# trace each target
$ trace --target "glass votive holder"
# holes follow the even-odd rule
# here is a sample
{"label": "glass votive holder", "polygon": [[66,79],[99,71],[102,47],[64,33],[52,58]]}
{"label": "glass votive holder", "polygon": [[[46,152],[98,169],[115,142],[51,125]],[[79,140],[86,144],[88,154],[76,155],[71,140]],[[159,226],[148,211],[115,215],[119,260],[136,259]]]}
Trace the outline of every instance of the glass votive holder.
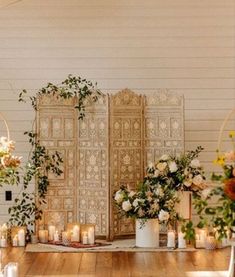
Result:
{"label": "glass votive holder", "polygon": [[213,250],[216,249],[217,245],[217,242],[215,237],[213,236],[207,236],[205,243],[205,249],[209,250]]}

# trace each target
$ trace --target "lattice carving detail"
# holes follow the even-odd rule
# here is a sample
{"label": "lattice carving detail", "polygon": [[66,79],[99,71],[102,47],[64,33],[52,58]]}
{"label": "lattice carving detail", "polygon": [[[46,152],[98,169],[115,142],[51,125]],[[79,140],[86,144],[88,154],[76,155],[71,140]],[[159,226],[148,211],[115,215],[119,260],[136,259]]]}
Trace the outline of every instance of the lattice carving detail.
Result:
{"label": "lattice carving detail", "polygon": [[108,162],[109,156],[108,149],[109,141],[108,132],[109,128],[108,117],[108,97],[104,97],[99,99],[98,103],[92,105],[88,103],[84,119],[78,123],[78,178],[78,220],[82,223],[92,223],[96,224],[96,234],[106,236],[108,236],[109,228],[108,224],[109,222],[109,181],[108,168],[109,164]]}
{"label": "lattice carving detail", "polygon": [[76,190],[76,162],[77,120],[76,121],[77,114],[74,108],[75,103],[75,99],[71,99],[63,101],[54,97],[41,97],[39,101],[37,117],[37,131],[42,145],[46,146],[49,152],[56,150],[60,152],[64,162],[62,167],[63,173],[61,176],[57,177],[53,175],[49,176],[51,184],[48,189],[47,198],[46,196],[47,204],[44,209],[43,218],[39,224],[44,225],[55,224],[58,229],[63,229],[67,222],[72,222],[76,220],[77,214],[77,209],[76,205],[77,201]]}
{"label": "lattice carving detail", "polygon": [[151,162],[156,161],[162,154],[166,153],[173,154],[182,153],[184,150],[184,109],[183,96],[172,93],[168,90],[164,89],[165,90],[159,90],[155,93],[145,96],[145,128],[144,132],[145,136],[145,167]]}
{"label": "lattice carving detail", "polygon": [[110,177],[110,189],[111,193],[110,197],[111,217],[111,226],[110,233],[111,237],[134,233],[134,222],[128,219],[119,219],[117,212],[113,204],[112,197],[114,191],[119,189],[122,184],[128,184],[130,187],[135,188],[137,183],[143,178],[143,136],[142,132],[143,128],[143,98],[131,91],[126,89],[118,93],[110,98],[110,164],[111,168]]}

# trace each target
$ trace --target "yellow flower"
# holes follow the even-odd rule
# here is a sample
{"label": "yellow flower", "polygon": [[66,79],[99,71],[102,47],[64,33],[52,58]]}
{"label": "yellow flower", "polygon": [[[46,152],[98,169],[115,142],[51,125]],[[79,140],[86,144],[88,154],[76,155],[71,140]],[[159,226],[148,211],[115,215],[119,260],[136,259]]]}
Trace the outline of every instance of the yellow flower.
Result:
{"label": "yellow flower", "polygon": [[223,166],[225,163],[225,156],[223,155],[221,155],[217,157],[218,158],[214,160],[213,163],[217,165]]}
{"label": "yellow flower", "polygon": [[229,137],[232,138],[234,138],[235,136],[235,131],[230,131],[229,133]]}

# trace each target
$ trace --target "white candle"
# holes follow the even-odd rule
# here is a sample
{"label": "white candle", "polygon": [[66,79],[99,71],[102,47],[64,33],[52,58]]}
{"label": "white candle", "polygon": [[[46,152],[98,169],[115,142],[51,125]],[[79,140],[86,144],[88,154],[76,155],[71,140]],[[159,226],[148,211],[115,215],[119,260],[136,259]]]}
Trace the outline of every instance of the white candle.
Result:
{"label": "white candle", "polygon": [[19,236],[15,235],[12,241],[12,246],[16,247],[17,245],[18,247],[18,237]]}
{"label": "white candle", "polygon": [[39,230],[39,242],[42,243],[47,243],[48,241],[48,230]]}
{"label": "white candle", "polygon": [[95,240],[94,227],[90,227],[88,230],[88,243],[90,244],[94,244],[95,242]]}
{"label": "white candle", "polygon": [[168,231],[167,236],[167,247],[172,248],[176,247],[175,246],[175,232],[173,231]]}
{"label": "white candle", "polygon": [[195,247],[198,248],[205,248],[205,243],[198,239],[198,240],[195,241]]}
{"label": "white candle", "polygon": [[184,236],[185,234],[181,232],[179,232],[178,235],[178,248],[186,248],[186,242],[184,238]]}
{"label": "white candle", "polygon": [[18,277],[18,264],[16,263],[9,263],[5,266],[4,271],[4,276],[9,277]]}
{"label": "white candle", "polygon": [[84,244],[88,244],[88,236],[87,232],[85,232],[83,233],[82,242]]}
{"label": "white candle", "polygon": [[24,247],[25,245],[25,233],[24,229],[20,229],[18,232],[18,240],[19,246]]}
{"label": "white candle", "polygon": [[75,242],[79,242],[80,240],[80,229],[78,225],[75,225],[73,228],[71,236],[71,241]]}
{"label": "white candle", "polygon": [[54,242],[58,242],[59,240],[59,234],[57,230],[54,235]]}
{"label": "white candle", "polygon": [[0,242],[0,246],[3,247],[7,247],[7,242],[4,236],[2,236]]}
{"label": "white candle", "polygon": [[206,230],[201,229],[200,231],[199,229],[199,239],[201,243],[199,244],[202,245],[202,247],[205,247],[206,239]]}
{"label": "white candle", "polygon": [[48,228],[49,234],[49,241],[52,241],[54,239],[54,235],[56,230],[56,227],[52,225],[51,224]]}

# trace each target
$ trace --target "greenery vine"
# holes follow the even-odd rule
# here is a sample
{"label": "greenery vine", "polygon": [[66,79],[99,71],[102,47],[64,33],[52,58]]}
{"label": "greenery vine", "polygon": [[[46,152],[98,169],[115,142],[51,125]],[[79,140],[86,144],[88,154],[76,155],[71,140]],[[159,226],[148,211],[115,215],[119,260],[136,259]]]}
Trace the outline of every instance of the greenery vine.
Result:
{"label": "greenery vine", "polygon": [[[50,184],[49,173],[53,173],[56,177],[62,174],[61,165],[63,162],[62,158],[59,152],[56,151],[50,155],[45,146],[41,145],[36,132],[32,129],[31,131],[23,133],[28,136],[28,140],[32,148],[30,152],[28,160],[24,168],[24,172],[22,174],[22,181],[23,185],[19,195],[15,198],[13,206],[9,208],[10,217],[9,222],[10,225],[27,226],[32,230],[36,220],[42,219],[43,207],[46,203],[46,196],[48,188]],[[35,95],[28,97],[34,110],[37,111],[37,102],[40,97],[52,95],[58,99],[67,99],[76,98],[77,102],[74,108],[78,111],[78,119],[81,120],[85,117],[86,101],[96,102],[102,94],[101,91],[96,88],[97,84],[82,78],[71,75],[69,75],[60,85],[56,85],[49,83],[38,91]],[[24,89],[19,95],[19,102],[27,102],[26,99],[28,92]],[[35,179],[36,185],[36,190],[30,193],[30,186]]]}

